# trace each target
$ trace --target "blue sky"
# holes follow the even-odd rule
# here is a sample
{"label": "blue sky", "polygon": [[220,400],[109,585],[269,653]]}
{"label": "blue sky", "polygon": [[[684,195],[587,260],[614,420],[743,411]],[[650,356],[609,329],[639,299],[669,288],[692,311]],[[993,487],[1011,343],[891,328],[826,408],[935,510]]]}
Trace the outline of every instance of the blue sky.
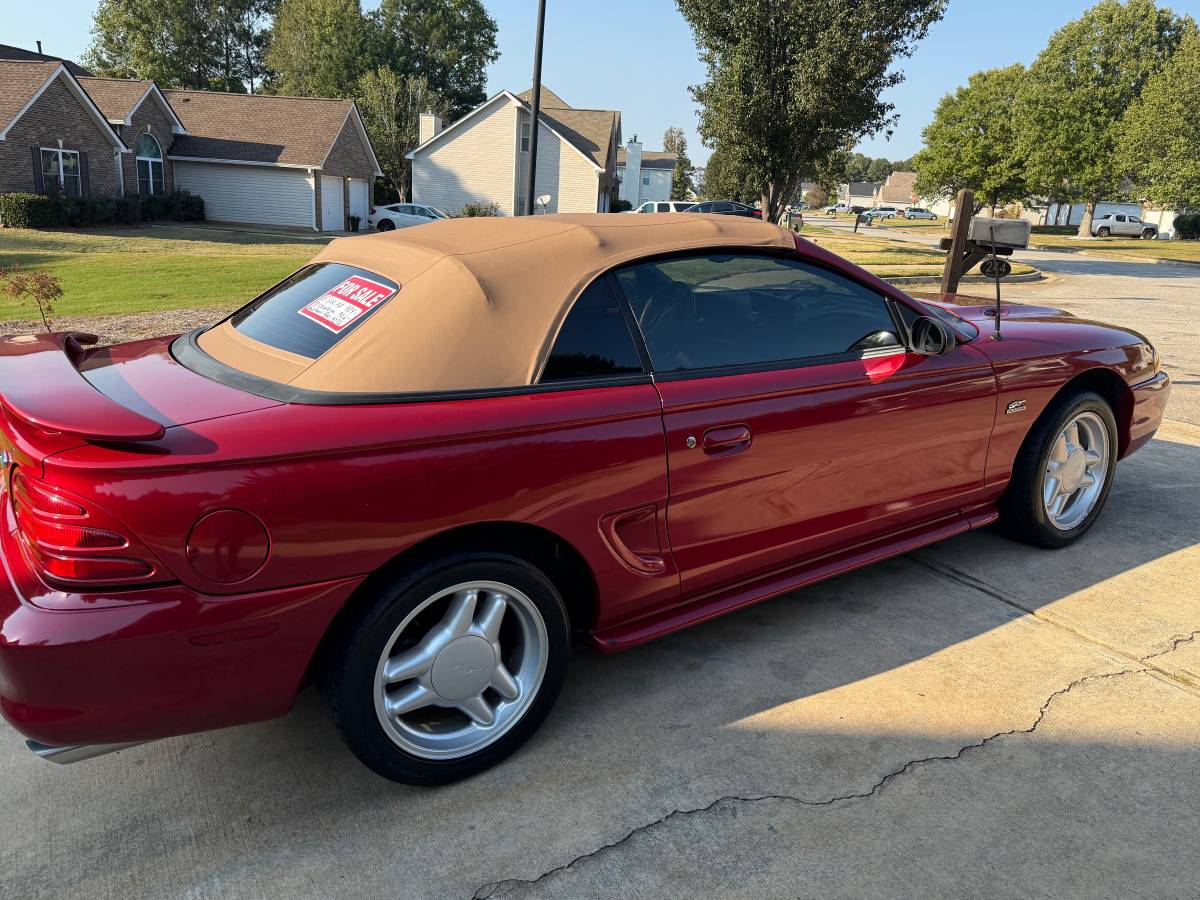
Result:
{"label": "blue sky", "polygon": [[[695,109],[686,87],[703,79],[691,34],[672,0],[608,0],[603,4],[564,0],[548,0],[543,80],[573,106],[621,109],[626,138],[637,132],[648,149],[659,149],[663,130],[674,124],[687,129],[693,159],[700,162],[708,156],[695,131]],[[859,150],[874,156],[906,158],[921,148],[921,131],[941,96],[966,81],[969,75],[982,68],[1033,61],[1052,32],[1093,4],[1088,0],[951,0],[946,16],[908,59],[898,62],[907,79],[887,95],[900,114],[900,122],[890,142],[882,135],[864,141]],[[88,45],[91,17],[98,0],[0,0],[0,42],[31,48],[41,38],[45,52],[74,59]],[[488,70],[489,94],[503,88],[522,90],[531,82],[536,0],[483,0],[499,26],[500,59]],[[1200,0],[1177,0],[1169,5],[1177,12],[1200,17]],[[378,6],[378,0],[364,0],[364,9]]]}

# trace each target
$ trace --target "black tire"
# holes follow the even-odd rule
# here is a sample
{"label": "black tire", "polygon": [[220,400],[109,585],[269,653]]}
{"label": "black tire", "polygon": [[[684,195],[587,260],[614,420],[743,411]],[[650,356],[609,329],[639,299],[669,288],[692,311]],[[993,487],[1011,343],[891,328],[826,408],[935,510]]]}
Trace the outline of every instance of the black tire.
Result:
{"label": "black tire", "polygon": [[395,223],[389,219],[383,219],[378,223],[377,230],[381,231],[390,231],[395,229]]}
{"label": "black tire", "polygon": [[1142,233],[1142,238],[1146,240],[1151,240],[1157,238],[1157,232],[1152,229],[1145,229]]}
{"label": "black tire", "polygon": [[[321,681],[337,727],[348,747],[363,764],[387,779],[413,785],[441,785],[464,779],[494,766],[516,751],[540,726],[553,707],[566,676],[570,652],[570,628],[565,606],[555,586],[538,570],[516,557],[495,553],[475,553],[447,558],[422,567],[381,588],[354,620],[343,627]],[[388,735],[375,709],[376,668],[387,643],[401,622],[426,599],[449,587],[474,580],[502,582],[520,590],[535,605],[545,624],[549,650],[545,671],[534,698],[521,717],[491,743],[470,754],[452,759],[428,759],[406,751]]]}
{"label": "black tire", "polygon": [[[1031,429],[1017,456],[1010,482],[999,502],[1001,530],[1011,538],[1037,546],[1055,549],[1065,547],[1075,542],[1089,530],[1103,509],[1115,474],[1117,458],[1117,427],[1113,411],[1107,400],[1096,392],[1087,391],[1057,398],[1044,412]],[[1104,483],[1092,509],[1079,523],[1069,530],[1061,530],[1049,520],[1042,497],[1046,467],[1055,441],[1069,421],[1084,411],[1094,412],[1101,418],[1108,432],[1109,458]]]}
{"label": "black tire", "polygon": [[1098,237],[1106,238],[1110,236],[1111,232],[1110,228],[1106,227],[1102,227],[1098,229],[1097,234]]}

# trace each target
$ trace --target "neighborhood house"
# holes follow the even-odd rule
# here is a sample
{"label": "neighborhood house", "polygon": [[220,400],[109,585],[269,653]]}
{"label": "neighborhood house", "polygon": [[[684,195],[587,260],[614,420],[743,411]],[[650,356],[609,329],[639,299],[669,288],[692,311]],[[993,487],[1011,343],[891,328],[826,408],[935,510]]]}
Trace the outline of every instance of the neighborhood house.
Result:
{"label": "neighborhood house", "polygon": [[[406,156],[412,161],[413,202],[455,211],[470,203],[494,203],[502,216],[524,214],[531,120],[531,90],[519,95],[503,90],[447,127],[434,114],[421,115],[419,145]],[[618,161],[621,139],[621,114],[614,110],[574,109],[547,87],[541,88],[535,196],[548,198],[534,213],[581,212],[607,212],[619,194]]]}
{"label": "neighborhood house", "polygon": [[60,192],[73,196],[153,195],[180,188],[203,197],[208,219],[332,231],[347,229],[351,214],[366,222],[376,175],[382,174],[354,101],[159,89],[155,82],[91,77],[74,64],[0,45],[0,192]]}

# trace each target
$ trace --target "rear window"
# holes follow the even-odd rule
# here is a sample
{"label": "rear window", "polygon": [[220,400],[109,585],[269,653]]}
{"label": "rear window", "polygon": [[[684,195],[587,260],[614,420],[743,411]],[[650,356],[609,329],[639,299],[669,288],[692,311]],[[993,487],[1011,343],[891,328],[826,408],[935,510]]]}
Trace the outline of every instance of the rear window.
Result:
{"label": "rear window", "polygon": [[338,263],[325,263],[305,267],[268,291],[234,314],[230,320],[236,330],[247,337],[277,349],[314,359],[318,358],[366,321],[374,311],[394,297],[400,288],[395,282],[362,269]]}

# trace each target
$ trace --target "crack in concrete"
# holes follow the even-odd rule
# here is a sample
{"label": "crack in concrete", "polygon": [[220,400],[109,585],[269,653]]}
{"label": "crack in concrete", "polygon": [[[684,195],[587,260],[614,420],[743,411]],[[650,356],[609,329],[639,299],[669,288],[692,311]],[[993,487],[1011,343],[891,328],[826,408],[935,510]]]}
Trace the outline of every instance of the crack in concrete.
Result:
{"label": "crack in concrete", "polygon": [[1152,653],[1142,658],[1142,663],[1171,653],[1183,645],[1195,641],[1197,637],[1200,637],[1200,630],[1196,630],[1189,635],[1178,637],[1173,639],[1170,646],[1163,650]]}
{"label": "crack in concrete", "polygon": [[[957,760],[970,751],[980,749],[1001,738],[1034,733],[1041,724],[1054,701],[1083,683],[1151,671],[1145,667],[1083,676],[1050,694],[1041,706],[1032,724],[1027,727],[998,732],[961,747],[953,753],[924,757],[909,761],[881,777],[866,790],[817,800],[788,794],[724,795],[703,806],[673,810],[648,823],[635,827],[620,838],[574,858],[531,879],[507,879],[482,885],[472,896],[472,900],[488,900],[505,896],[516,888],[533,886],[582,862],[606,853],[626,843],[638,835],[658,827],[675,818],[701,815],[711,811],[722,803],[752,804],[770,801],[787,802],[811,808],[826,808],[848,802],[876,797],[892,781],[924,765]],[[1199,630],[1187,638],[1178,639],[1177,646],[1200,635]]]}

